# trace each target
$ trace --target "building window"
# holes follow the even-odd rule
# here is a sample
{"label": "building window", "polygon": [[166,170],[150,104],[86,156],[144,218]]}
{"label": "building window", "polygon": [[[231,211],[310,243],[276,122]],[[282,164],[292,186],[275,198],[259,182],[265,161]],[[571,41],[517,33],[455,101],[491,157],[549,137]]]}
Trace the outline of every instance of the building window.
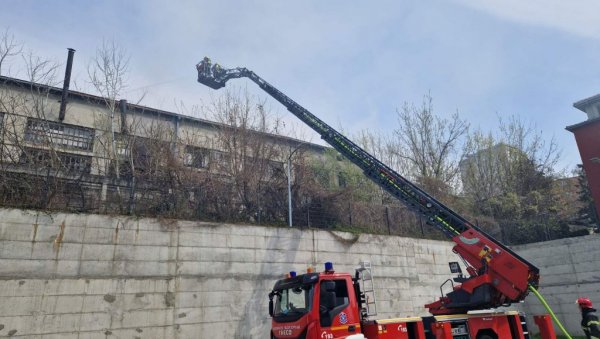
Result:
{"label": "building window", "polygon": [[268,174],[270,178],[274,179],[278,179],[285,178],[286,175],[285,170],[284,163],[282,162],[273,161],[269,161],[268,166]]}
{"label": "building window", "polygon": [[231,170],[231,156],[228,154],[224,152],[213,150],[211,153],[210,158],[211,162],[219,169]]}
{"label": "building window", "polygon": [[69,125],[61,123],[29,118],[27,123],[27,127],[25,133],[25,140],[37,144],[46,144],[58,146],[68,149],[90,151],[93,149],[94,130],[89,128]]}
{"label": "building window", "polygon": [[109,170],[109,175],[116,175],[117,172],[116,167],[118,164],[118,171],[119,175],[126,175],[147,173],[155,173],[167,167],[169,163],[169,159],[172,159],[172,153],[170,143],[155,139],[122,134],[115,134],[115,140],[114,140],[116,159],[112,161]]}
{"label": "building window", "polygon": [[130,142],[129,138],[125,135],[119,134],[115,134],[115,137],[114,144],[116,156],[118,156],[123,159],[125,159],[129,158],[130,154],[131,154],[129,146]]}
{"label": "building window", "polygon": [[4,120],[4,113],[0,112],[0,132],[3,128]]}
{"label": "building window", "polygon": [[207,149],[196,147],[190,146],[186,146],[184,155],[183,159],[184,165],[188,167],[199,168],[207,168],[209,163],[209,153]]}
{"label": "building window", "polygon": [[91,167],[91,157],[59,152],[51,152],[47,150],[25,147],[20,157],[20,165],[26,165],[33,169],[50,168],[54,170],[74,173],[90,173]]}
{"label": "building window", "polygon": [[91,157],[83,156],[72,154],[66,154],[62,153],[64,154],[59,154],[62,164],[63,168],[69,171],[81,173],[81,172],[86,173],[90,173],[91,165]]}

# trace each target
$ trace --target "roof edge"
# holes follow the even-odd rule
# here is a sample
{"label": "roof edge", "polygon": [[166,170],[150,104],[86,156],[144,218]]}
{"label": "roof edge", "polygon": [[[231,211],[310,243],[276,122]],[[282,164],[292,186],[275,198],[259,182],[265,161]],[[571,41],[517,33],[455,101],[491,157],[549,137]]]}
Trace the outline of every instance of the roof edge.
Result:
{"label": "roof edge", "polygon": [[[231,126],[213,121],[180,114],[159,109],[127,102],[127,110],[147,114],[156,114],[191,122],[201,123],[219,128]],[[33,82],[26,80],[19,79],[0,75],[0,85],[7,84],[19,87],[27,87],[46,90],[53,95],[62,95],[63,88]],[[274,134],[258,131],[253,131],[256,133],[269,136],[283,140],[290,143],[299,144],[307,144],[314,148],[323,150],[330,147],[290,137],[284,135]],[[69,90],[70,98],[74,97],[80,100],[85,100],[100,105],[106,105],[106,99],[103,97],[82,92]]]}
{"label": "roof edge", "polygon": [[577,129],[586,125],[600,122],[600,117],[591,120],[587,120],[580,123],[568,126],[565,127],[566,130],[572,132]]}
{"label": "roof edge", "polygon": [[600,102],[600,94],[596,94],[596,95],[580,100],[574,103],[573,102],[573,107],[574,107],[585,113],[588,113],[583,109],[587,106],[595,102]]}

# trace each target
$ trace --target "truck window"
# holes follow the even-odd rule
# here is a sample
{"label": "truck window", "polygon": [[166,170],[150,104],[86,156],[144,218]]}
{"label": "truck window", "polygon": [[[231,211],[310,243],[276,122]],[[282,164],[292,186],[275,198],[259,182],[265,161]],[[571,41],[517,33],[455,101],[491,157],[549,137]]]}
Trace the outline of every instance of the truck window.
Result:
{"label": "truck window", "polygon": [[274,316],[277,317],[292,315],[305,314],[310,310],[310,305],[312,286],[300,286],[292,287],[278,291],[275,303]]}

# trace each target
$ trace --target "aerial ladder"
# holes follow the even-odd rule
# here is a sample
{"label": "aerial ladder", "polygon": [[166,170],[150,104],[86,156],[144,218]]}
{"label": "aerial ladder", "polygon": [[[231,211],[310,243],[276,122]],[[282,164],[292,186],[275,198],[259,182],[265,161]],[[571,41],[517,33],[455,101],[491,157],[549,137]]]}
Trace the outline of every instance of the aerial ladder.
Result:
{"label": "aerial ladder", "polygon": [[535,292],[539,284],[539,269],[485,232],[434,198],[354,143],[250,70],[243,68],[226,69],[217,64],[212,64],[209,58],[205,58],[196,65],[199,82],[213,89],[223,88],[228,80],[236,78],[248,78],[283,105],[293,114],[319,134],[330,145],[362,170],[364,174],[423,218],[430,225],[438,229],[454,241],[453,251],[463,259],[468,274],[464,277],[456,264],[452,272],[460,274],[454,281],[452,290],[426,306],[432,315],[444,315],[465,313],[469,311],[501,307],[524,300],[530,290]]}

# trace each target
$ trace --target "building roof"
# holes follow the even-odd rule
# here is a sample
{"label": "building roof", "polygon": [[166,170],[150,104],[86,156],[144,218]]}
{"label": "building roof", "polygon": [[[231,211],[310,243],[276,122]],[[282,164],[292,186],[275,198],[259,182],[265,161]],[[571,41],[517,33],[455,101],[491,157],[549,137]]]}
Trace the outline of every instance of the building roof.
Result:
{"label": "building roof", "polygon": [[[128,112],[133,112],[161,116],[167,118],[190,122],[197,123],[214,127],[228,127],[228,125],[208,120],[197,118],[176,113],[141,105],[134,104],[127,102],[127,108]],[[62,95],[63,89],[59,87],[50,86],[10,77],[0,76],[0,85],[8,85],[23,88],[28,88],[46,91],[50,94],[60,96]],[[107,106],[105,98],[87,93],[69,90],[69,100],[75,99],[102,106]],[[274,138],[294,144],[303,144],[322,151],[328,148],[328,147],[285,136],[266,133],[256,131],[256,133],[265,134],[270,137]]]}
{"label": "building roof", "polygon": [[573,106],[583,112],[587,113],[586,110],[587,107],[596,103],[600,103],[600,93],[596,95],[592,96],[578,101],[574,103],[573,102]]}
{"label": "building roof", "polygon": [[572,132],[584,126],[590,125],[591,124],[600,123],[600,117],[593,119],[584,121],[580,123],[572,125],[565,127],[566,130]]}

